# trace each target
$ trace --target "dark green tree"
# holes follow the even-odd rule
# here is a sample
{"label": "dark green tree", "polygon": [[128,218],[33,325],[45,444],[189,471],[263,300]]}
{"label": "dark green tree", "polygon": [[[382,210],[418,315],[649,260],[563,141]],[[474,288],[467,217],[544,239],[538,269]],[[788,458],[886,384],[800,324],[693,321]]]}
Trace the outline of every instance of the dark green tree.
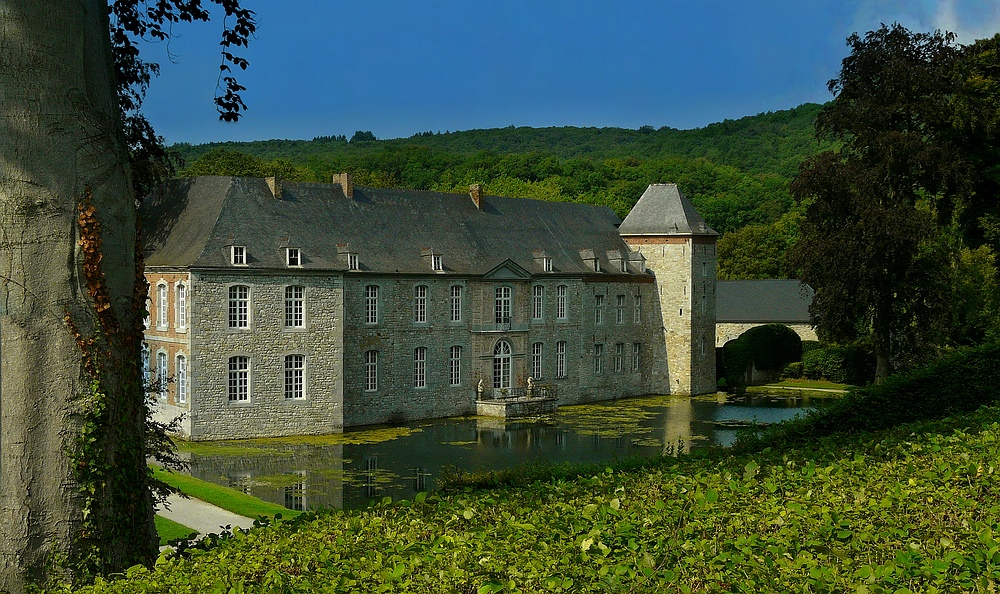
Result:
{"label": "dark green tree", "polygon": [[828,84],[836,98],[818,115],[817,136],[842,143],[840,151],[827,151],[807,161],[792,186],[793,196],[808,207],[793,257],[802,279],[817,290],[811,313],[826,336],[846,342],[863,337],[872,340],[877,359],[876,378],[882,379],[940,337],[942,320],[947,311],[947,255],[938,248],[936,218],[946,217],[954,203],[966,193],[970,171],[952,132],[950,103],[956,88],[955,64],[959,54],[951,34],[912,33],[898,24],[847,39],[852,53],[844,59],[839,76]]}

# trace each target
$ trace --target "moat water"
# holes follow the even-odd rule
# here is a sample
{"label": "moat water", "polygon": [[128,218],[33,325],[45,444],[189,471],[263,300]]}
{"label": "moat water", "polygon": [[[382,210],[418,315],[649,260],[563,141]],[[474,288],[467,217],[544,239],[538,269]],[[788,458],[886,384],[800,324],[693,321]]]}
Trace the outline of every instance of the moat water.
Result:
{"label": "moat water", "polygon": [[419,492],[432,490],[443,467],[477,471],[501,469],[528,463],[597,463],[642,456],[671,455],[713,445],[731,445],[738,430],[724,426],[726,421],[781,422],[830,400],[777,394],[727,400],[723,394],[696,398],[661,396],[634,398],[593,404],[561,407],[557,412],[543,417],[505,421],[479,417],[455,418],[410,423],[391,427],[373,427],[351,430],[341,435],[181,444],[181,450],[190,459],[192,475],[294,509],[361,507],[381,498],[411,499]]}

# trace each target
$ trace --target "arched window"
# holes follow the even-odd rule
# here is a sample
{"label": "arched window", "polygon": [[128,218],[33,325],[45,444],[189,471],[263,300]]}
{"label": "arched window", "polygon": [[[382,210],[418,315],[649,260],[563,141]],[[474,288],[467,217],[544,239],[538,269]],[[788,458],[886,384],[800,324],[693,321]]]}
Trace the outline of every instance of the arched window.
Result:
{"label": "arched window", "polygon": [[187,310],[187,286],[181,282],[176,285],[176,326],[178,329],[182,329],[186,328]]}
{"label": "arched window", "polygon": [[176,388],[177,402],[179,405],[187,402],[188,388],[187,367],[186,358],[183,354],[176,357]]}
{"label": "arched window", "polygon": [[493,385],[494,389],[511,389],[511,347],[509,341],[502,340],[497,342],[494,349],[493,366]]}
{"label": "arched window", "polygon": [[157,285],[157,329],[164,329],[168,328],[168,321],[167,317],[168,313],[168,307],[167,294],[168,296],[167,286],[164,282]]}

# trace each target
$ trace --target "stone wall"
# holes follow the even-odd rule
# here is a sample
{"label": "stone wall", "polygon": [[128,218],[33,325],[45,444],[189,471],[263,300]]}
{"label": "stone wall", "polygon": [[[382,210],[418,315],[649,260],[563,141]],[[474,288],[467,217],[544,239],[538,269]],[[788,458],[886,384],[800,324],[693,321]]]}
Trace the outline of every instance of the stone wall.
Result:
{"label": "stone wall", "polygon": [[[716,348],[721,348],[729,341],[734,340],[753,327],[765,325],[765,323],[718,323],[716,326],[716,340],[715,344]],[[815,330],[811,325],[804,323],[789,323],[784,325],[796,332],[803,341],[817,341],[818,337]]]}
{"label": "stone wall", "polygon": [[[314,275],[290,271],[284,274],[233,271],[224,273],[193,273],[190,302],[192,334],[191,361],[190,438],[199,440],[335,433],[343,430],[343,284],[340,275]],[[228,401],[229,359],[232,355],[250,357],[250,396],[248,402]],[[228,290],[234,284],[250,285],[250,323],[247,329],[228,329]],[[294,354],[305,355],[305,394],[303,399],[286,399],[284,391],[284,356]],[[305,328],[285,328],[285,286],[305,286]]]}
{"label": "stone wall", "polygon": [[696,394],[716,392],[715,357],[713,346],[715,339],[715,295],[716,261],[715,240],[713,236],[698,237],[684,236],[625,236],[625,240],[633,249],[641,252],[646,259],[646,267],[656,276],[656,291],[666,351],[665,362],[668,386],[664,392],[675,394]]}

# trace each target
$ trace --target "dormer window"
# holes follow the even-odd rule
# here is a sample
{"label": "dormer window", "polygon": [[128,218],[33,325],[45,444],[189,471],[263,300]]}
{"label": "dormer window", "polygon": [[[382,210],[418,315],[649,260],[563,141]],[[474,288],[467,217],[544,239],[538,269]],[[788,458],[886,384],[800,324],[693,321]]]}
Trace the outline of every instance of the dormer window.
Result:
{"label": "dormer window", "polygon": [[594,271],[597,272],[601,272],[600,260],[596,258],[594,260]]}
{"label": "dormer window", "polygon": [[239,266],[243,266],[247,265],[246,250],[246,246],[237,246],[233,245],[235,246],[231,246],[231,261],[233,265]]}
{"label": "dormer window", "polygon": [[301,267],[301,254],[299,248],[290,248],[286,248],[286,262],[288,267]]}
{"label": "dormer window", "polygon": [[553,272],[552,258],[548,257],[543,257],[543,268],[544,272]]}
{"label": "dormer window", "polygon": [[348,269],[353,271],[360,270],[358,254],[354,253],[348,253]]}
{"label": "dormer window", "polygon": [[543,272],[549,273],[553,272],[553,267],[552,258],[548,256],[544,250],[537,249],[533,251],[533,258],[536,264],[542,267]]}
{"label": "dormer window", "polygon": [[432,254],[431,258],[432,268],[435,271],[443,271],[442,255]]}

